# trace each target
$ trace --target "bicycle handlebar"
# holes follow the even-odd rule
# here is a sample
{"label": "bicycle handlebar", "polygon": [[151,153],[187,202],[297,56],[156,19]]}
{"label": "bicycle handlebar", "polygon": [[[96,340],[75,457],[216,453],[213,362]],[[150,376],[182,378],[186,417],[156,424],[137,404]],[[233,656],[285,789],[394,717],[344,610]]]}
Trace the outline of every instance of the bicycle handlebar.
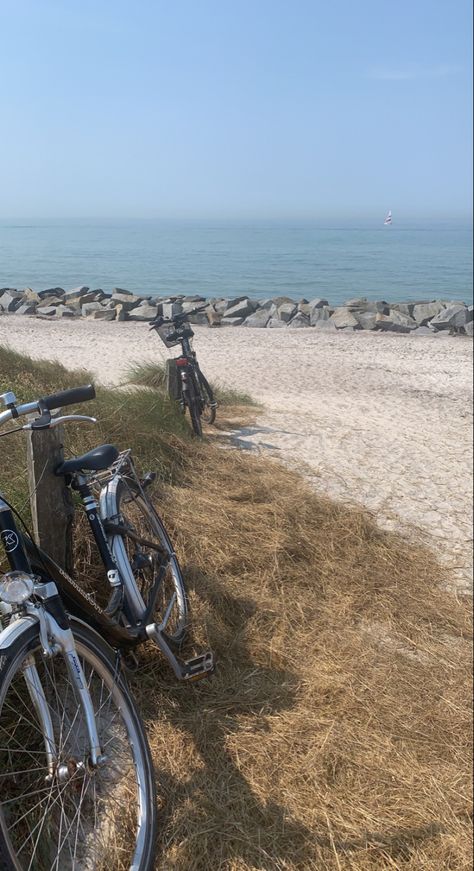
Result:
{"label": "bicycle handlebar", "polygon": [[207,303],[206,305],[198,307],[187,312],[178,313],[170,318],[164,318],[163,316],[159,315],[149,322],[151,329],[155,329],[165,324],[172,324],[176,326],[185,321],[190,316],[203,311],[207,308]]}
{"label": "bicycle handlebar", "polygon": [[36,412],[43,414],[60,407],[74,404],[90,400],[96,397],[95,390],[93,385],[86,385],[52,394],[35,401],[17,405],[15,395],[12,393],[3,394],[1,398],[7,407],[6,410],[0,413],[0,425],[8,420]]}

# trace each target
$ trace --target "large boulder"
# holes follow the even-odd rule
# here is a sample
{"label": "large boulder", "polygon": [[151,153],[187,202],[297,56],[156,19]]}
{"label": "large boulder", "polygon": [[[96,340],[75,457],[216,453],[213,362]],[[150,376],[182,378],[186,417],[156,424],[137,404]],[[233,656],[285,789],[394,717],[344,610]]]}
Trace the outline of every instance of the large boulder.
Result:
{"label": "large boulder", "polygon": [[3,311],[8,312],[15,312],[22,304],[22,294],[15,291],[4,291],[0,297],[0,306]]}
{"label": "large boulder", "polygon": [[320,332],[337,333],[338,329],[332,318],[327,320],[321,319],[316,322],[314,326],[315,330],[322,331]]}
{"label": "large boulder", "polygon": [[56,288],[51,288],[39,291],[38,290],[38,295],[40,299],[44,299],[50,297],[61,298],[65,296],[65,292],[63,288],[55,287]]}
{"label": "large boulder", "polygon": [[157,306],[149,304],[148,302],[144,302],[139,305],[130,311],[128,315],[128,319],[134,321],[140,321],[147,322],[153,319],[157,316]]}
{"label": "large boulder", "polygon": [[377,323],[377,312],[369,311],[364,311],[360,310],[354,312],[354,316],[363,330],[375,330]]}
{"label": "large boulder", "polygon": [[224,316],[221,321],[221,326],[238,326],[242,325],[244,321],[244,317],[230,317]]}
{"label": "large boulder", "polygon": [[472,321],[467,322],[464,328],[466,335],[473,337],[474,333],[474,321],[470,320]]}
{"label": "large boulder", "polygon": [[320,321],[326,321],[330,318],[334,311],[334,310],[328,306],[322,307],[317,307],[311,308],[310,317],[310,325],[314,326]]}
{"label": "large boulder", "polygon": [[[411,332],[411,328],[403,324],[397,322],[389,315],[385,315],[381,313],[376,313],[376,328],[377,330],[401,333],[407,333]],[[413,328],[416,328],[416,323]]]}
{"label": "large boulder", "polygon": [[103,307],[100,302],[92,301],[93,302],[88,302],[81,306],[81,313],[83,317],[89,316],[92,312],[97,311],[103,310]]}
{"label": "large boulder", "polygon": [[200,326],[204,326],[209,327],[209,321],[206,312],[198,312],[193,315],[190,315],[188,318],[189,323],[193,325]]}
{"label": "large boulder", "polygon": [[64,297],[65,301],[69,301],[69,299],[74,298],[79,298],[85,295],[89,291],[89,287],[85,286],[80,286],[73,288],[64,292]]}
{"label": "large boulder", "polygon": [[430,325],[431,329],[440,330],[465,328],[466,324],[472,321],[472,312],[469,311],[468,307],[463,304],[455,304],[449,305],[441,311],[431,320]]}
{"label": "large boulder", "polygon": [[297,311],[297,305],[293,302],[288,303],[283,303],[277,307],[277,317],[284,322],[289,323]]}
{"label": "large boulder", "polygon": [[111,293],[110,301],[112,304],[116,304],[120,303],[124,306],[125,310],[130,311],[138,305],[143,301],[142,297],[133,295],[128,291],[125,292],[113,289],[115,290]]}
{"label": "large boulder", "polygon": [[35,314],[37,306],[36,302],[27,303],[20,304],[20,307],[16,310],[16,314],[23,315],[30,315]]}
{"label": "large boulder", "polygon": [[77,309],[61,304],[56,307],[55,316],[59,318],[73,318],[79,316],[79,312]]}
{"label": "large boulder", "polygon": [[51,305],[45,306],[38,306],[36,310],[36,315],[44,317],[51,317],[55,316],[57,306]]}
{"label": "large boulder", "polygon": [[102,308],[97,310],[92,311],[88,317],[92,319],[111,321],[116,320],[116,309],[104,309]]}
{"label": "large boulder", "polygon": [[279,297],[275,297],[271,300],[277,308],[281,305],[286,304],[284,303],[291,304],[295,304],[295,300],[287,296],[277,296]]}
{"label": "large boulder", "polygon": [[255,312],[257,308],[257,303],[248,298],[244,298],[236,304],[230,307],[225,310],[225,318],[237,318],[241,317],[244,319]]}
{"label": "large boulder", "polygon": [[[249,298],[245,296],[239,296],[241,297],[223,299],[222,302],[223,303],[222,312],[226,314],[226,317],[228,311],[234,308]],[[216,304],[216,310],[220,312],[221,306]]]}
{"label": "large boulder", "polygon": [[288,328],[293,328],[310,327],[310,322],[309,318],[301,311],[296,314],[288,324]]}
{"label": "large boulder", "polygon": [[416,329],[418,325],[414,319],[408,315],[394,309],[390,309],[388,316],[394,324],[401,326],[406,327],[411,330]]}
{"label": "large boulder", "polygon": [[244,322],[244,326],[248,327],[261,328],[265,328],[267,324],[270,319],[270,312],[265,309],[259,309],[251,315],[246,318]]}
{"label": "large boulder", "polygon": [[419,326],[423,326],[427,324],[438,314],[443,310],[445,306],[441,301],[437,300],[438,301],[426,302],[413,305],[412,316]]}
{"label": "large boulder", "polygon": [[413,315],[413,311],[415,306],[420,305],[425,305],[427,300],[418,300],[416,301],[409,301],[397,303],[392,303],[389,307],[393,310],[397,310],[406,315],[411,316]]}
{"label": "large boulder", "polygon": [[356,328],[360,329],[360,324],[352,312],[346,307],[341,307],[336,309],[331,316],[330,320],[337,329],[341,329],[348,327]]}
{"label": "large boulder", "polygon": [[278,328],[287,328],[288,324],[284,321],[283,321],[276,317],[271,317],[268,322],[267,324],[267,328],[273,329]]}
{"label": "large boulder", "polygon": [[[31,288],[25,288],[22,292],[22,303],[39,303],[40,299],[39,294]],[[0,295],[1,297],[1,290]]]}
{"label": "large boulder", "polygon": [[317,309],[322,308],[329,305],[328,301],[325,299],[319,298],[315,298],[312,300],[310,300],[308,304],[310,305],[312,309]]}
{"label": "large boulder", "polygon": [[209,327],[219,327],[222,319],[222,315],[216,311],[213,305],[207,305],[204,314],[205,312],[208,322]]}

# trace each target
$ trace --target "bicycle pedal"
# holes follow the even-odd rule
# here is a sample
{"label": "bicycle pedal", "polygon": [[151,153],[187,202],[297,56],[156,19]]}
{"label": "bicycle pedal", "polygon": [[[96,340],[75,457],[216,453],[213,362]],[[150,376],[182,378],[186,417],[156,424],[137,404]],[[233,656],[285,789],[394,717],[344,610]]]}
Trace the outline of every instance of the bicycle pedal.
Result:
{"label": "bicycle pedal", "polygon": [[192,658],[182,663],[182,679],[188,681],[194,681],[209,677],[215,672],[215,665],[213,653],[210,651]]}
{"label": "bicycle pedal", "polygon": [[194,681],[211,675],[215,669],[213,656],[212,652],[207,652],[186,661],[179,659],[175,654],[169,645],[160,627],[155,622],[146,626],[146,632],[149,638],[155,642],[168,661],[178,679],[185,681]]}

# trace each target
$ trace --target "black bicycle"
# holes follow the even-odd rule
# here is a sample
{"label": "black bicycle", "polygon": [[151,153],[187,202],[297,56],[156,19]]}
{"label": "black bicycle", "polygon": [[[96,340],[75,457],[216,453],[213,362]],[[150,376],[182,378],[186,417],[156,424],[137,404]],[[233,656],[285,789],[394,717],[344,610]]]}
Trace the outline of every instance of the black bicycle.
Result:
{"label": "black bicycle", "polygon": [[[0,871],[76,871],[81,868],[97,871],[153,871],[156,829],[156,802],[153,765],[143,724],[126,683],[122,667],[140,644],[152,639],[165,655],[178,678],[191,682],[214,671],[211,652],[183,662],[177,652],[188,625],[187,598],[179,564],[170,540],[147,492],[154,474],[139,478],[129,450],[120,452],[112,445],[103,445],[85,454],[62,462],[56,470],[79,495],[105,570],[105,592],[96,596],[94,589],[86,591],[49,557],[16,523],[17,513],[0,492],[0,538],[11,570],[0,577]],[[94,388],[90,384],[20,405],[12,392],[0,396],[5,409],[0,415],[0,424],[36,413],[36,419],[0,435],[25,429],[44,430],[69,421],[95,421],[82,415],[51,416],[54,409],[95,398]]]}
{"label": "black bicycle", "polygon": [[196,353],[191,346],[194,333],[188,321],[189,316],[204,311],[204,307],[198,307],[186,313],[177,314],[168,319],[160,316],[150,321],[150,328],[156,330],[167,348],[171,348],[180,344],[182,349],[181,355],[173,359],[173,367],[170,371],[170,393],[179,403],[183,414],[188,409],[193,430],[196,436],[202,436],[202,420],[209,425],[214,423],[216,416],[217,403],[210,385],[199,367]]}

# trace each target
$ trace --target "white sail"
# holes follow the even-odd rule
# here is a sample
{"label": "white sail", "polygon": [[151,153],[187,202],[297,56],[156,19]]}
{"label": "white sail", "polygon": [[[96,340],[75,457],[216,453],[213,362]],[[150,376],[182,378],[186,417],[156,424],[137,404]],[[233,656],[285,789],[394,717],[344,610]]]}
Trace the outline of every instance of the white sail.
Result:
{"label": "white sail", "polygon": [[389,210],[384,221],[384,225],[391,225],[392,223],[392,214],[391,210]]}

